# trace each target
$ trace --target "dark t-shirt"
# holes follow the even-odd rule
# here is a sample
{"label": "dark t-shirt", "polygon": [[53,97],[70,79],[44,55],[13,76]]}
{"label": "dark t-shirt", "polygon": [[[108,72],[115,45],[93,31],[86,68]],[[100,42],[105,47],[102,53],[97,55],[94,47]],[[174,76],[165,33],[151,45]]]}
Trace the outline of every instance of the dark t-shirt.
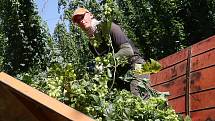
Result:
{"label": "dark t-shirt", "polygon": [[[118,25],[114,23],[112,23],[110,31],[110,34],[114,51],[116,54],[120,49],[120,45],[124,44],[125,43],[130,43],[131,46],[133,50],[135,55],[139,55],[139,51],[138,50],[134,45],[132,41],[130,41]],[[89,43],[89,47],[92,53],[96,56],[102,56],[112,51],[111,47],[109,45],[108,47],[107,41],[106,43],[102,37],[102,33],[100,30],[98,34],[101,34],[101,38],[99,39],[102,39],[97,41],[102,41],[99,45],[98,47],[95,47]]]}

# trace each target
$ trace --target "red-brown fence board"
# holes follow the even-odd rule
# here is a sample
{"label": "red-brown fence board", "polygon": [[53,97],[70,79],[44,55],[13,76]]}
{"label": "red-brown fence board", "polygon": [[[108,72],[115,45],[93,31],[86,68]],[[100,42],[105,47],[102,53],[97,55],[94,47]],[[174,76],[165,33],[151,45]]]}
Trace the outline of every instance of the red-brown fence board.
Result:
{"label": "red-brown fence board", "polygon": [[168,68],[162,70],[158,73],[155,75],[157,76],[151,75],[151,79],[153,80],[151,83],[152,86],[166,82],[171,80],[172,79],[176,78],[185,74],[186,73],[186,69],[187,61],[182,61],[184,62],[181,62]]}
{"label": "red-brown fence board", "polygon": [[169,90],[170,96],[167,98],[170,99],[175,98],[180,96],[185,95],[185,90],[186,92],[185,87],[186,89],[185,85],[186,81],[186,77],[184,76],[177,78],[176,80],[170,81],[166,83],[160,85],[154,86],[153,87],[153,88],[162,92],[168,92]]}
{"label": "red-brown fence board", "polygon": [[200,55],[192,57],[191,64],[192,62],[191,71],[194,71],[200,69],[205,68],[209,66],[213,66],[214,65],[215,67],[215,49],[213,49],[213,50],[205,52],[206,53],[203,53]]}
{"label": "red-brown fence board", "polygon": [[202,53],[206,51],[208,51],[215,48],[215,41],[214,43],[215,39],[214,41],[215,36],[211,36],[213,37],[209,37],[209,38],[202,41],[196,44],[192,45],[192,49],[191,53],[192,51],[192,56],[194,56],[198,54]]}
{"label": "red-brown fence board", "polygon": [[190,85],[191,87],[190,90],[191,88],[190,92],[193,93],[191,92],[196,92],[208,89],[210,89],[215,87],[215,67],[211,67],[197,71],[191,73],[191,85]]}
{"label": "red-brown fence board", "polygon": [[[190,95],[191,105],[192,103],[191,107],[191,111],[196,110],[204,109],[208,108],[212,108],[213,106],[215,109],[215,90],[206,90],[208,91],[198,92],[200,93],[195,93]],[[215,113],[214,114],[215,116]]]}
{"label": "red-brown fence board", "polygon": [[183,50],[178,52],[173,55],[168,56],[168,59],[164,59],[166,58],[159,60],[161,61],[159,61],[162,66],[163,69],[173,65],[182,61],[186,60],[188,56],[188,49],[183,49]]}
{"label": "red-brown fence board", "polygon": [[162,65],[162,69],[159,73],[151,75],[151,86],[156,89],[160,91],[170,91],[169,103],[176,111],[177,113],[182,114],[188,114],[192,116],[193,121],[215,120],[215,36],[213,36],[189,47],[181,51],[162,59],[159,61]]}
{"label": "red-brown fence board", "polygon": [[174,110],[178,113],[184,113],[185,111],[185,103],[182,102],[185,102],[185,96],[180,97],[175,99],[169,100],[169,105],[174,109],[176,109]]}
{"label": "red-brown fence board", "polygon": [[215,108],[213,109],[201,110],[199,111],[191,112],[191,117],[193,121],[214,121],[215,117],[215,113],[213,112],[215,112]]}

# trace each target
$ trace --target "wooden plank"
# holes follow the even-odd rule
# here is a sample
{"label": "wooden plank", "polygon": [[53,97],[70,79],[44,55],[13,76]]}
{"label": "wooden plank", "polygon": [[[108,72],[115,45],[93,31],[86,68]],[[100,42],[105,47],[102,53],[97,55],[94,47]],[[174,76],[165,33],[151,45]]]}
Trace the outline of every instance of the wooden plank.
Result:
{"label": "wooden plank", "polygon": [[26,108],[23,104],[23,103],[16,99],[16,98],[5,86],[0,84],[0,90],[1,88],[0,95],[0,121],[40,121]]}
{"label": "wooden plank", "polygon": [[63,116],[73,121],[94,121],[94,120],[80,112],[62,103],[35,89],[16,79],[2,72],[0,74],[0,82],[10,87],[10,89],[15,91],[29,98],[46,107]]}
{"label": "wooden plank", "polygon": [[191,93],[194,92],[196,92],[201,91],[206,89],[215,88],[215,66],[201,70],[191,73],[191,90],[190,88]]}
{"label": "wooden plank", "polygon": [[192,99],[190,99],[191,103],[191,111],[203,109],[214,107],[215,107],[215,99],[214,101],[215,95],[215,90],[207,90],[209,91],[205,91],[197,93],[191,94],[190,98]]}
{"label": "wooden plank", "polygon": [[181,76],[183,77],[178,78],[175,80],[159,85],[152,87],[155,89],[161,92],[169,92],[170,94],[171,95],[167,98],[170,99],[180,96],[185,95],[185,91],[186,87],[185,88],[186,82],[186,76]]}
{"label": "wooden plank", "polygon": [[196,56],[191,59],[192,66],[191,67],[191,72],[200,69],[210,66],[215,65],[215,49],[210,51],[209,51],[200,55]]}
{"label": "wooden plank", "polygon": [[151,80],[151,86],[152,86],[162,83],[166,82],[172,79],[176,78],[180,76],[185,75],[186,71],[187,63],[187,61],[182,61],[184,62],[178,63],[178,64],[173,66],[160,71],[159,73],[153,74],[152,74],[150,78]]}
{"label": "wooden plank", "polygon": [[59,114],[42,105],[31,99],[30,99],[27,97],[19,93],[15,92],[14,91],[15,90],[11,90],[11,92],[13,92],[13,95],[17,97],[16,98],[22,102],[25,107],[34,114],[34,116],[38,118],[39,121],[72,121],[67,118],[63,116],[62,116]]}
{"label": "wooden plank", "polygon": [[170,106],[178,113],[184,113],[185,111],[185,96],[184,96],[174,99],[168,101]]}
{"label": "wooden plank", "polygon": [[202,53],[211,49],[215,48],[215,36],[213,36],[211,37],[206,39],[201,41],[202,42],[195,43],[197,44],[192,45],[192,56],[194,56],[198,54]]}
{"label": "wooden plank", "polygon": [[204,110],[192,112],[191,111],[191,115],[192,121],[215,121],[215,108],[211,109]]}
{"label": "wooden plank", "polygon": [[160,60],[159,59],[159,63],[162,65],[162,69],[169,67],[175,64],[187,59],[188,55],[188,48],[184,49],[176,53],[166,57]]}

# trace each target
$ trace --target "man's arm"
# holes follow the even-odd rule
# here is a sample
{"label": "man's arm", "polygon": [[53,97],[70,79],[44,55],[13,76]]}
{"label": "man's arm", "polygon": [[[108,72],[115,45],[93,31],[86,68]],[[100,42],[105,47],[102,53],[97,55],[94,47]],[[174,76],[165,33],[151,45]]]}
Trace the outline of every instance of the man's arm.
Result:
{"label": "man's arm", "polygon": [[122,44],[121,44],[119,48],[120,48],[118,52],[116,54],[115,52],[115,57],[123,57],[121,56],[131,57],[133,54],[134,56],[134,54],[133,50],[130,44],[128,43],[124,43]]}
{"label": "man's arm", "polygon": [[130,57],[135,54],[134,53],[134,52],[132,47],[127,37],[124,33],[119,26],[114,23],[112,23],[112,25],[110,33],[113,44],[114,44],[118,51],[115,53],[115,57],[121,57],[119,56],[123,57],[122,56]]}

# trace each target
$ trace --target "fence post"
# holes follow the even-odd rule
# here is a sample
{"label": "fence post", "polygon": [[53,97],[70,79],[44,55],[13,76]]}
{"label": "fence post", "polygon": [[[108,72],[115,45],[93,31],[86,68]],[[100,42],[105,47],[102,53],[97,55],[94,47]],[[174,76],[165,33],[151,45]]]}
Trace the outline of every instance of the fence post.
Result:
{"label": "fence post", "polygon": [[193,46],[188,47],[188,55],[187,60],[186,75],[186,89],[185,94],[186,92],[185,97],[185,109],[186,115],[189,115],[190,117],[190,84],[191,78],[190,80],[191,65],[191,59],[192,57],[191,52],[191,48]]}

